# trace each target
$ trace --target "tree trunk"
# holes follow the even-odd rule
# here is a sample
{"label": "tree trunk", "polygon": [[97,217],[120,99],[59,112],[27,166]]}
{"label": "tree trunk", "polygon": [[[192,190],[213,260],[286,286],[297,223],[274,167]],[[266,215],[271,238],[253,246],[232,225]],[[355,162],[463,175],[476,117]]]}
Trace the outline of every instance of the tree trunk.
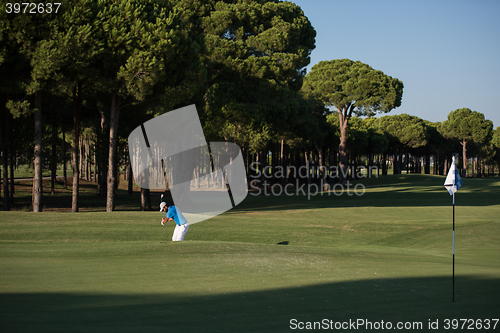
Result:
{"label": "tree trunk", "polygon": [[477,158],[477,173],[478,177],[482,177],[483,176],[482,171],[481,160],[479,156]]}
{"label": "tree trunk", "polygon": [[108,146],[109,138],[107,141],[107,134],[106,136],[107,128],[106,123],[107,123],[105,114],[104,114],[103,110],[100,110],[101,119],[100,120],[101,129],[99,150],[98,159],[99,170],[98,177],[98,182],[99,196],[103,196],[106,195],[107,173],[106,168],[107,167],[106,160],[106,152],[108,152]]}
{"label": "tree trunk", "polygon": [[106,211],[109,212],[114,211],[115,207],[114,203],[115,195],[116,169],[116,159],[118,131],[118,127],[119,115],[121,104],[121,97],[116,93],[118,92],[113,92],[112,96],[111,109],[110,125],[109,146],[108,168],[107,187],[107,198]]}
{"label": "tree trunk", "polygon": [[311,183],[310,169],[309,152],[309,151],[307,147],[306,146],[304,153],[305,162],[307,175],[307,183],[309,187]]}
{"label": "tree trunk", "polygon": [[414,154],[410,153],[408,153],[409,172],[409,173],[413,174],[417,172],[416,169],[417,162],[416,161],[416,156]]}
{"label": "tree trunk", "polygon": [[275,147],[273,144],[271,147],[271,157],[270,164],[271,168],[269,169],[270,171],[270,177],[272,180],[272,184],[276,183],[276,174],[275,169],[276,171],[276,167],[277,159],[276,161],[277,156],[276,152]]}
{"label": "tree trunk", "polygon": [[398,174],[398,151],[395,145],[394,150],[393,163],[393,174]]}
{"label": "tree trunk", "polygon": [[339,148],[339,180],[341,184],[344,184],[346,180],[347,162],[347,150],[346,152],[347,144],[347,132],[348,120],[350,119],[341,112],[339,112],[340,130],[341,134]]}
{"label": "tree trunk", "polygon": [[408,147],[405,147],[405,160],[406,174],[410,173],[409,172],[409,160]]}
{"label": "tree trunk", "polygon": [[352,152],[351,155],[351,180],[357,180],[357,176],[356,172],[357,168],[357,160],[356,156],[354,152]]}
{"label": "tree trunk", "polygon": [[318,153],[319,174],[320,182],[323,181],[324,190],[327,190],[327,185],[325,181],[326,175],[326,171],[324,167],[324,161],[323,147],[321,147],[315,142],[314,141],[314,145]]}
{"label": "tree trunk", "polygon": [[56,180],[57,162],[57,152],[56,145],[57,129],[55,124],[55,120],[53,117],[51,120],[51,125],[52,129],[51,134],[51,163],[50,167],[51,171],[51,195],[55,195],[55,184]]}
{"label": "tree trunk", "polygon": [[151,209],[150,190],[145,188],[141,188],[141,211],[150,211]]}
{"label": "tree trunk", "polygon": [[387,152],[385,152],[383,153],[382,162],[382,174],[383,176],[388,174],[387,165],[387,161],[388,155],[387,157]]}
{"label": "tree trunk", "polygon": [[62,128],[63,146],[63,175],[64,181],[63,179],[64,185],[64,189],[67,190],[67,167],[66,152],[67,142],[66,144],[65,133],[64,128]]}
{"label": "tree trunk", "polygon": [[83,149],[83,142],[82,137],[80,134],[79,141],[79,177],[83,177],[83,162],[84,158]]}
{"label": "tree trunk", "polygon": [[35,94],[35,104],[36,110],[34,114],[35,116],[35,135],[34,158],[34,168],[33,189],[32,198],[33,212],[42,212],[42,204],[41,206],[43,188],[42,190],[42,127],[41,104],[41,92],[37,91]]}
{"label": "tree trunk", "polygon": [[445,165],[445,159],[443,154],[441,152],[438,157],[439,162],[438,167],[438,174],[440,175],[444,175]]}
{"label": "tree trunk", "polygon": [[88,178],[87,176],[88,181],[92,181],[92,157],[93,157],[91,149],[91,139],[90,134],[87,138],[87,162]]}
{"label": "tree trunk", "polygon": [[[117,147],[118,143],[116,143],[115,152],[115,161],[114,165],[115,169],[114,173],[115,175],[115,180],[114,182],[115,190],[117,190],[120,182],[120,175],[117,154]],[[118,138],[117,137],[116,142],[118,142]]]}
{"label": "tree trunk", "polygon": [[86,181],[90,181],[90,166],[89,155],[90,157],[89,150],[89,138],[88,134],[85,134],[85,136],[83,139],[84,147],[83,152],[84,150],[84,157],[85,157],[83,165],[85,172],[85,179]]}
{"label": "tree trunk", "polygon": [[11,140],[11,145],[9,150],[10,152],[10,180],[9,184],[10,188],[10,198],[9,202],[11,207],[15,206],[14,205],[14,196],[15,192],[14,181],[14,169],[15,165],[14,158],[14,150],[13,145]]}
{"label": "tree trunk", "polygon": [[430,170],[430,154],[426,154],[425,157],[424,173],[426,174],[430,174],[431,173]]}
{"label": "tree trunk", "polygon": [[97,154],[97,139],[96,135],[93,135],[93,168],[94,172],[93,177],[93,182],[97,183],[98,181],[97,173],[98,173]]}
{"label": "tree trunk", "polygon": [[86,180],[87,180],[87,169],[86,171],[87,165],[87,160],[86,141],[86,135],[81,134],[80,149],[81,153],[80,158],[80,166],[81,164],[80,175],[81,179]]}
{"label": "tree trunk", "polygon": [[260,178],[259,184],[259,188],[262,190],[264,187],[264,174],[265,162],[266,160],[264,156],[264,151],[260,151],[259,153],[258,151],[257,159],[259,171],[259,180]]}
{"label": "tree trunk", "polygon": [[403,148],[401,147],[399,148],[398,161],[398,174],[402,174],[403,170]]}
{"label": "tree trunk", "polygon": [[373,158],[373,153],[370,151],[368,155],[368,160],[367,173],[367,177],[370,178],[372,177],[372,167],[374,156]]}
{"label": "tree trunk", "polygon": [[466,150],[466,146],[467,142],[464,138],[461,143],[461,144],[463,148],[462,150],[463,154],[463,168],[462,177],[466,177],[468,175],[466,174],[467,168]]}
{"label": "tree trunk", "polygon": [[332,170],[333,170],[332,167],[336,165],[334,159],[335,151],[330,147],[328,150],[328,155],[327,153],[328,159],[329,168],[328,172],[329,176],[328,181],[329,184],[333,184],[333,180],[332,175],[333,177]]}
{"label": "tree trunk", "polygon": [[74,88],[73,93],[73,103],[74,107],[73,122],[73,138],[72,161],[73,178],[72,197],[72,212],[78,212],[79,210],[78,204],[79,190],[79,148],[80,126],[80,119],[81,97],[81,87],[79,83],[78,86]]}
{"label": "tree trunk", "polygon": [[286,167],[284,149],[284,139],[281,140],[280,151],[280,165],[282,169],[282,176],[280,180],[281,186],[285,186],[286,178]]}
{"label": "tree trunk", "polygon": [[128,194],[132,194],[133,192],[133,179],[131,163],[129,160],[129,163],[127,167],[127,172],[128,190]]}
{"label": "tree trunk", "polygon": [[439,175],[439,170],[440,158],[440,154],[438,153],[437,152],[434,156],[434,175]]}
{"label": "tree trunk", "polygon": [[10,211],[9,181],[8,176],[8,152],[9,132],[8,119],[9,115],[7,110],[0,105],[0,134],[2,153],[2,161],[3,181],[4,207],[4,211]]}
{"label": "tree trunk", "polygon": [[377,175],[376,177],[378,178],[380,174],[380,166],[381,168],[380,157],[382,155],[378,154],[380,155],[377,155],[377,161],[376,165]]}

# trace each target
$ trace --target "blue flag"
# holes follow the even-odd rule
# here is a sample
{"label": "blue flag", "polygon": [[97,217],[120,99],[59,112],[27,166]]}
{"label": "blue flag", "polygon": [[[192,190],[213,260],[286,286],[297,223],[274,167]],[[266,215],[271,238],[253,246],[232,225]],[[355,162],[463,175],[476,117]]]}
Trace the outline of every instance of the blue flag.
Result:
{"label": "blue flag", "polygon": [[455,161],[454,157],[453,157],[451,166],[445,181],[444,186],[448,191],[451,195],[452,195],[459,190],[459,189],[463,183],[457,169],[455,165]]}

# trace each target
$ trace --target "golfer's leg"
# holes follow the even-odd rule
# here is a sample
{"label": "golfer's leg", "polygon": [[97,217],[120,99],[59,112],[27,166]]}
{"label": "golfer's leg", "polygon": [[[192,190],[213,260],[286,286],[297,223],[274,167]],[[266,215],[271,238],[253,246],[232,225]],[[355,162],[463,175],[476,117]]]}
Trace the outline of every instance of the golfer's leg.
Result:
{"label": "golfer's leg", "polygon": [[184,239],[184,237],[187,232],[189,228],[189,224],[187,223],[183,224],[185,225],[180,226],[181,230],[180,239],[180,241],[183,241]]}
{"label": "golfer's leg", "polygon": [[182,232],[181,226],[177,225],[175,226],[177,227],[175,227],[172,239],[172,241],[180,241],[181,232]]}

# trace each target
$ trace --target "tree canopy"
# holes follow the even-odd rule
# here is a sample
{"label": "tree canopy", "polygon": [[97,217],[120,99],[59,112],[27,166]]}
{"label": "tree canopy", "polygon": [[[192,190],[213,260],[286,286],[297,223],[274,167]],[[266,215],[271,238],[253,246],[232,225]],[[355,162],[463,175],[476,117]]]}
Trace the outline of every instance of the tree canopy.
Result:
{"label": "tree canopy", "polygon": [[333,107],[340,113],[349,118],[353,113],[359,116],[372,116],[379,112],[389,112],[393,109],[401,105],[403,89],[403,83],[399,80],[386,75],[381,71],[375,70],[370,66],[359,61],[354,61],[347,59],[338,59],[340,60],[323,61],[313,66],[310,73],[305,77],[302,89],[306,94],[311,94],[318,97],[329,107]]}
{"label": "tree canopy", "polygon": [[[298,6],[290,2],[262,1],[207,1],[204,12],[199,16],[199,24],[203,33],[206,50],[202,56],[207,72],[207,89],[204,97],[206,128],[211,137],[221,137],[235,142],[254,151],[262,149],[272,136],[290,130],[299,116],[299,103],[295,92],[300,89],[305,69],[310,60],[309,56],[314,47],[316,33],[307,18]],[[217,124],[216,129],[208,124]],[[260,140],[251,140],[257,136]]]}
{"label": "tree canopy", "polygon": [[347,168],[347,160],[346,151],[348,143],[347,134],[348,123],[353,114],[360,116],[372,116],[379,112],[388,112],[401,105],[403,89],[403,83],[399,80],[386,75],[382,72],[371,67],[359,61],[354,61],[346,59],[323,61],[313,66],[310,73],[305,77],[302,89],[303,95],[312,96],[322,100],[325,105],[338,113],[341,136],[339,150],[341,168]]}
{"label": "tree canopy", "polygon": [[467,168],[467,147],[467,143],[473,141],[479,144],[482,144],[491,138],[493,131],[493,124],[490,120],[486,120],[483,114],[476,111],[473,111],[468,108],[463,108],[450,112],[448,115],[448,119],[442,123],[442,129],[443,135],[450,138],[459,140],[462,146],[463,162],[463,167],[464,173]]}
{"label": "tree canopy", "polygon": [[468,108],[461,108],[463,109],[458,109],[449,113],[447,119],[443,124],[443,130],[448,137],[467,142],[474,141],[478,143],[483,143],[492,136],[493,125],[491,121],[485,119],[484,114],[476,111],[473,111]]}

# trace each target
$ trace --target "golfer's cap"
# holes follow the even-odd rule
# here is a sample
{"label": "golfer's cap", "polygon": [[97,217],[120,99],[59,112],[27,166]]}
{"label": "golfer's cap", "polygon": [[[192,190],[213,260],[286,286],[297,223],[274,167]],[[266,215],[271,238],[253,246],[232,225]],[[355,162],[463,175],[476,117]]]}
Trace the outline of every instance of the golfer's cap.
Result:
{"label": "golfer's cap", "polygon": [[163,211],[163,210],[166,205],[165,201],[164,203],[163,201],[160,205],[160,212]]}

